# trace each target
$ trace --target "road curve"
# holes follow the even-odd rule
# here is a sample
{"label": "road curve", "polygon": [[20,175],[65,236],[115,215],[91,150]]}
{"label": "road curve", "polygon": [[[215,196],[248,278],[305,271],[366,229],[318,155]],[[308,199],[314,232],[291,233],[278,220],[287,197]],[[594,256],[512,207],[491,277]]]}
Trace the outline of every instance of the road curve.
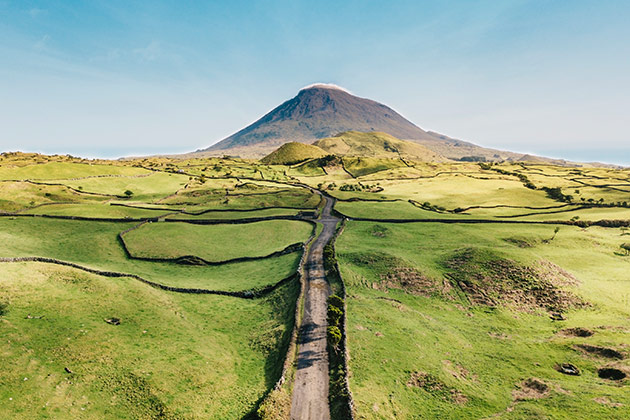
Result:
{"label": "road curve", "polygon": [[291,412],[291,420],[330,420],[330,413],[328,400],[329,384],[329,367],[326,343],[327,313],[327,300],[332,291],[325,277],[323,262],[323,248],[334,236],[339,219],[331,214],[335,199],[324,195],[325,204],[320,216],[317,221],[323,225],[323,230],[312,244],[307,255],[304,268],[305,297],[304,306],[304,313],[299,331],[298,343],[297,371],[294,385]]}

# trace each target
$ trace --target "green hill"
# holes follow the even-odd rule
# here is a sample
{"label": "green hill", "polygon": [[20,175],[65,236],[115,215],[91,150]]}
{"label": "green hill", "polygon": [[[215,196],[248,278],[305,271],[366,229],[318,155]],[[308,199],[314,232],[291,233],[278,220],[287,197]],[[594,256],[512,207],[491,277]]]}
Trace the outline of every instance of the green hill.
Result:
{"label": "green hill", "polygon": [[413,142],[398,139],[386,133],[380,132],[369,132],[347,131],[333,137],[321,139],[313,144],[330,154],[349,156],[374,157],[379,158],[397,158],[401,157],[413,160],[428,161],[446,161],[447,159],[423,146]]}
{"label": "green hill", "polygon": [[310,159],[319,158],[329,154],[317,146],[295,142],[290,142],[283,145],[268,155],[261,159],[261,162],[265,164],[291,165],[297,163]]}

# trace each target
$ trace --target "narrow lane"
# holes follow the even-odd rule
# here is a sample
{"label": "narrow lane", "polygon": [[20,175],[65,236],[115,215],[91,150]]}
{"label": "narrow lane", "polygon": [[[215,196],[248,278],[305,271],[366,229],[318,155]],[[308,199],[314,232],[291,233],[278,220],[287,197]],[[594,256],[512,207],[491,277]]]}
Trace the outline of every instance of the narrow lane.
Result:
{"label": "narrow lane", "polygon": [[291,420],[330,420],[330,414],[328,401],[329,381],[329,368],[326,344],[327,312],[327,300],[331,292],[329,285],[325,278],[323,259],[323,248],[334,236],[337,224],[341,220],[331,214],[335,199],[323,195],[325,204],[318,221],[323,225],[323,229],[311,246],[304,266],[305,284],[305,290],[304,313],[298,336],[298,347],[297,370],[293,391],[291,414]]}

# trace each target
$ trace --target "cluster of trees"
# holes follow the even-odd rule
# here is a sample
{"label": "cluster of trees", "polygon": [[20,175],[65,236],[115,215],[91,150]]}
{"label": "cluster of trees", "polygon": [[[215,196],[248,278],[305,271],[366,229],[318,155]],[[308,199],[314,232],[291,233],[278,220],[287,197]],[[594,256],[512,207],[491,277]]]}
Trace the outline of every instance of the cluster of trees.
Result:
{"label": "cluster of trees", "polygon": [[542,189],[546,192],[548,197],[557,201],[563,202],[570,203],[574,200],[572,195],[565,195],[560,187],[556,187],[552,188],[548,187],[542,187]]}
{"label": "cluster of trees", "polygon": [[487,169],[489,169],[501,174],[505,175],[514,176],[518,178],[523,184],[526,188],[530,189],[535,190],[537,189],[535,185],[531,182],[527,176],[521,173],[508,171],[500,168],[491,167]]}
{"label": "cluster of trees", "polygon": [[344,184],[340,186],[339,190],[342,191],[356,191],[358,192],[367,190],[368,191],[373,190],[377,188],[379,184],[371,185],[359,183],[355,184]]}

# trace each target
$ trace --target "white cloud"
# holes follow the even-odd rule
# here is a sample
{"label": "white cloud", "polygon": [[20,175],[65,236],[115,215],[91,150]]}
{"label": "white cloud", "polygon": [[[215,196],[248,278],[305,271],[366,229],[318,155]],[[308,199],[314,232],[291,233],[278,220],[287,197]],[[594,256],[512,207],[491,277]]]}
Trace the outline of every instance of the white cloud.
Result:
{"label": "white cloud", "polygon": [[145,61],[152,61],[158,58],[162,55],[161,44],[157,41],[151,41],[146,47],[138,48],[132,50],[133,54],[134,54],[142,60]]}
{"label": "white cloud", "polygon": [[323,88],[340,90],[351,94],[351,92],[347,89],[342,87],[335,84],[327,83],[314,83],[304,87],[299,90],[304,90],[316,87],[320,87]]}
{"label": "white cloud", "polygon": [[39,51],[44,50],[47,46],[47,45],[51,38],[50,35],[46,34],[39,40],[34,44],[34,48]]}
{"label": "white cloud", "polygon": [[35,18],[47,12],[47,10],[35,7],[30,9],[29,9],[27,13],[33,18]]}

